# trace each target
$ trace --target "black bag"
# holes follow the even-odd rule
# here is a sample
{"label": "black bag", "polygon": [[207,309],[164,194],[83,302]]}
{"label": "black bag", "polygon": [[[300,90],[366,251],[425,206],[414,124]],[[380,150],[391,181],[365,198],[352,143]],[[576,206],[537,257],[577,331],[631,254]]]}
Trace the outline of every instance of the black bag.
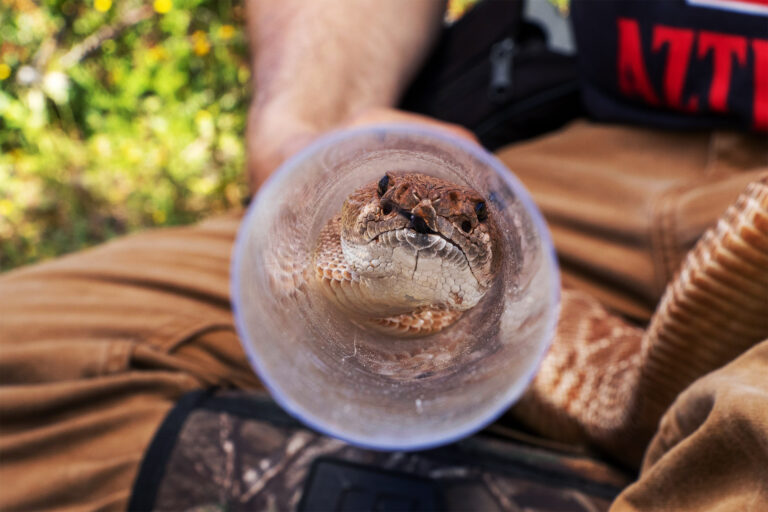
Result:
{"label": "black bag", "polygon": [[252,510],[347,511],[382,510],[509,511],[524,510],[588,512],[605,510],[631,477],[583,454],[499,425],[451,445],[420,452],[379,452],[356,447],[311,431],[281,410],[268,396],[256,393],[197,391],[185,395],[163,421],[146,453],[134,486],[128,510],[248,511]]}
{"label": "black bag", "polygon": [[454,24],[445,28],[433,52],[404,95],[400,108],[464,126],[474,132],[486,148],[493,150],[507,143],[532,137],[557,128],[582,114],[575,57],[559,54],[548,48],[545,34],[540,27],[523,19],[522,1],[502,1],[486,0],[479,3]]}

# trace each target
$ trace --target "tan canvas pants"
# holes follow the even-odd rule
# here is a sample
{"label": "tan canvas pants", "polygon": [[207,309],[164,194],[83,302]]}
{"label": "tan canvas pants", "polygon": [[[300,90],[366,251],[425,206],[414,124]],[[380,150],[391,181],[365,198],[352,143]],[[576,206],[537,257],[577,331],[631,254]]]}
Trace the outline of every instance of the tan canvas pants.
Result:
{"label": "tan canvas pants", "polygon": [[560,132],[501,150],[498,156],[526,185],[546,217],[558,250],[564,284],[586,290],[613,309],[641,320],[649,318],[668,283],[674,275],[685,255],[705,229],[732,203],[747,184],[768,172],[768,139],[764,136],[720,132],[678,133],[622,126],[576,122]]}
{"label": "tan canvas pants", "polygon": [[111,510],[125,507],[144,450],[164,416],[182,394],[193,389],[217,385],[247,388],[260,385],[244,358],[233,327],[228,294],[229,257],[240,215],[234,215],[187,228],[157,230],[126,238],[74,255],[6,274],[0,278],[0,415],[2,426],[0,441],[0,510],[83,509]]}
{"label": "tan canvas pants", "polygon": [[[142,456],[160,422],[182,393],[212,385],[247,389],[260,386],[245,359],[233,327],[228,292],[229,257],[240,216],[236,213],[189,227],[158,230],[128,237],[85,252],[0,275],[0,510],[79,509],[124,509]],[[612,309],[646,319],[688,247],[738,194],[745,184],[768,170],[764,140],[726,133],[668,134],[643,129],[600,126],[579,122],[547,137],[502,150],[500,156],[530,188],[548,218],[562,258],[566,284],[592,292]],[[746,509],[768,499],[765,474],[768,461],[768,346],[765,342],[688,388],[666,415],[648,451],[640,481],[626,490],[615,504],[617,510],[661,510]]]}

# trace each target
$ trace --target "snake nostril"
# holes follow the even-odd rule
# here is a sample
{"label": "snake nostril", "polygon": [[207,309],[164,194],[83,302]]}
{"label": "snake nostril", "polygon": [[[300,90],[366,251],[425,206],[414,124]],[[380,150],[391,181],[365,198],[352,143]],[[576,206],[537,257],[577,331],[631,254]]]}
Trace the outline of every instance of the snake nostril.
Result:
{"label": "snake nostril", "polygon": [[462,231],[466,232],[467,233],[471,231],[472,227],[470,222],[466,220],[462,222],[461,227]]}

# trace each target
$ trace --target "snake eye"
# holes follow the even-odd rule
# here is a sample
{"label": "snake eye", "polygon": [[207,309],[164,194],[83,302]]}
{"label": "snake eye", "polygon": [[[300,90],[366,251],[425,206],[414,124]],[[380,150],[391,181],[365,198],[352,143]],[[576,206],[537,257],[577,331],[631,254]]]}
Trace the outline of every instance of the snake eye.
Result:
{"label": "snake eye", "polygon": [[379,181],[377,187],[377,192],[379,196],[379,197],[383,196],[386,191],[387,191],[389,184],[389,176],[385,174]]}
{"label": "snake eye", "polygon": [[466,220],[462,222],[461,227],[462,231],[466,232],[467,233],[471,231],[472,227],[470,222]]}
{"label": "snake eye", "polygon": [[389,215],[392,211],[392,204],[388,202],[382,206],[382,213],[385,215]]}
{"label": "snake eye", "polygon": [[482,222],[488,219],[488,213],[486,203],[483,201],[476,203],[475,212],[479,221]]}

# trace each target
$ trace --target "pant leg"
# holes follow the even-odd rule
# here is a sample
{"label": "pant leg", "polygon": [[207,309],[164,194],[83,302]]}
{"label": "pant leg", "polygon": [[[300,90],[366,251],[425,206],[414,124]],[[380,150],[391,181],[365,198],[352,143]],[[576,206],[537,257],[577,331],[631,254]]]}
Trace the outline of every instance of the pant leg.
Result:
{"label": "pant leg", "polygon": [[768,149],[764,137],[754,134],[727,132],[673,132],[648,128],[576,121],[560,130],[531,141],[503,148],[497,155],[524,183],[547,219],[559,256],[564,283],[588,292],[611,309],[644,321],[649,319],[658,301],[686,255],[701,235],[737,197],[747,184],[768,173]]}
{"label": "pant leg", "polygon": [[671,510],[678,511],[736,511],[755,512],[768,510],[768,366],[768,339],[721,369],[697,381],[678,398],[663,418],[658,431],[646,453],[640,479],[624,491],[614,503],[611,510],[615,512]]}
{"label": "pant leg", "polygon": [[[557,366],[557,353],[574,354],[573,342],[585,339],[584,333],[567,328],[587,320],[565,295],[558,335],[526,397],[516,406],[525,419],[535,418],[546,430],[558,429],[558,419],[567,414],[590,441],[620,460],[635,459],[631,445],[646,448],[640,479],[621,494],[611,510],[622,511],[681,510],[768,510],[768,341],[767,218],[765,187],[768,174],[768,148],[763,137],[722,133],[672,134],[639,128],[602,126],[579,122],[547,137],[503,151],[501,157],[526,183],[550,223],[564,272],[564,282],[595,295],[612,308],[645,319],[655,306],[661,289],[667,291],[643,340],[622,344],[610,322],[600,319],[601,326],[611,328],[601,347],[609,360],[627,346],[640,361],[638,378],[628,380],[627,393],[614,383],[610,365],[599,365],[600,350],[584,351],[583,375],[593,374],[604,383],[605,404],[590,396],[594,412],[583,414],[573,408],[575,393],[555,394],[551,382],[564,382],[575,373],[574,357]],[[686,251],[718,217],[747,181],[754,181],[733,211],[717,221],[717,229],[705,236],[672,282]],[[534,418],[535,408],[519,409],[537,400],[540,412],[550,405],[551,414]],[[601,421],[606,412],[621,412],[619,424]]]}
{"label": "pant leg", "polygon": [[235,333],[229,303],[229,258],[240,216],[232,215],[190,227],[156,230],[132,236],[81,253],[0,275],[0,461],[0,510],[124,509],[145,449],[168,410],[185,391],[211,386],[250,388],[260,386],[246,360]]}

